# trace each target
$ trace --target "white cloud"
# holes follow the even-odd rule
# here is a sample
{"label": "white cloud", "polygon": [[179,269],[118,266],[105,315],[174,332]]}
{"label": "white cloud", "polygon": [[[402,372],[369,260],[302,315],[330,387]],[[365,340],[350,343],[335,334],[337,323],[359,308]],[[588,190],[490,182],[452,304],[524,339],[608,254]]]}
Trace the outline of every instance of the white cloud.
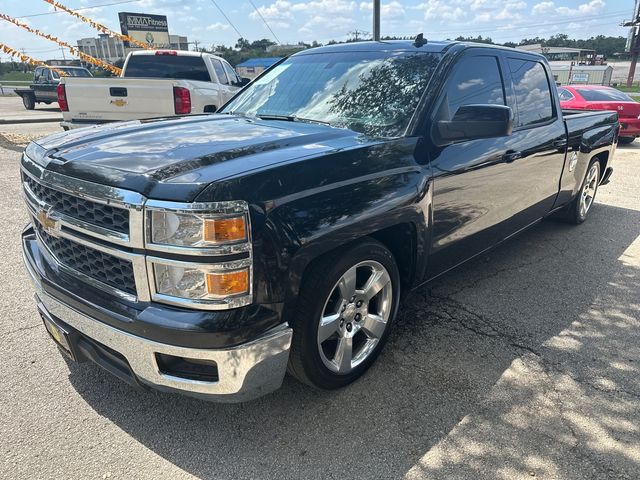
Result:
{"label": "white cloud", "polygon": [[592,0],[588,2],[578,5],[577,8],[572,8],[564,6],[558,6],[552,1],[544,1],[534,5],[532,8],[532,13],[536,15],[540,15],[555,14],[563,16],[591,16],[596,15],[602,12],[606,5],[605,0]]}
{"label": "white cloud", "polygon": [[210,31],[225,31],[231,29],[230,25],[219,22],[214,23],[210,24],[205,28],[205,30]]}

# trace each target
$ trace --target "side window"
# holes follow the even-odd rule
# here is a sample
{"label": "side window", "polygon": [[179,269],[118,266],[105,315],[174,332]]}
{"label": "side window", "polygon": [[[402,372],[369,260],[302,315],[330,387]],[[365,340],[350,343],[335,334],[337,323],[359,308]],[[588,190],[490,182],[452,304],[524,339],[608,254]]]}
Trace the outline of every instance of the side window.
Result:
{"label": "side window", "polygon": [[554,118],[552,99],[549,83],[545,70],[542,64],[538,62],[511,58],[508,61],[512,77],[517,108],[518,112],[515,125],[517,127],[526,127],[546,122]]}
{"label": "side window", "polygon": [[237,83],[238,79],[237,75],[235,71],[227,62],[223,62],[223,65],[231,84]]}
{"label": "side window", "polygon": [[438,116],[439,120],[451,120],[461,106],[476,104],[486,104],[505,105],[504,89],[497,57],[491,56],[471,56],[463,59],[458,65],[449,81],[443,101],[439,109]]}
{"label": "side window", "polygon": [[45,76],[45,80],[47,81],[51,81],[52,79],[52,71],[50,69],[46,69]]}
{"label": "side window", "polygon": [[36,68],[34,72],[34,78],[37,83],[40,79],[41,74],[42,76],[43,70],[43,69],[39,67],[40,68]]}
{"label": "side window", "polygon": [[222,84],[229,84],[229,82],[225,73],[224,68],[222,64],[219,60],[215,59],[211,59],[212,63],[217,77],[218,77],[218,81]]}
{"label": "side window", "polygon": [[569,91],[563,88],[558,88],[558,92],[560,100],[563,101],[568,101],[573,99],[574,97]]}

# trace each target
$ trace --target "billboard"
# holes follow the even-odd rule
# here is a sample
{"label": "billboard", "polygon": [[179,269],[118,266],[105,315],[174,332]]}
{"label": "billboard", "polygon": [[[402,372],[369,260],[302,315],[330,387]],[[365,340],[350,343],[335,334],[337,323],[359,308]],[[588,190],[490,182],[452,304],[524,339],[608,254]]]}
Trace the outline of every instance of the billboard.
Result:
{"label": "billboard", "polygon": [[[157,15],[138,13],[118,12],[121,29],[121,33],[150,46],[157,49],[170,48],[167,17],[163,15]],[[130,48],[129,42],[124,42],[125,47]]]}

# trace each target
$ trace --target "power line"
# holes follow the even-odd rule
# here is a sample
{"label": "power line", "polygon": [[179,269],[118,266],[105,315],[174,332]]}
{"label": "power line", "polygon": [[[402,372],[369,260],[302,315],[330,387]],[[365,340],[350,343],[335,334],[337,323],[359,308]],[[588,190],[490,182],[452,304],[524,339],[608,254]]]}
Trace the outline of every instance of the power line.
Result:
{"label": "power line", "polygon": [[212,2],[220,12],[223,16],[236,32],[239,36],[240,38],[244,38],[244,37],[239,31],[229,18],[224,12],[215,0],[211,0]]}
{"label": "power line", "polygon": [[[133,3],[141,1],[142,0],[123,0],[121,1],[115,2],[95,5],[86,7],[82,7],[74,9],[76,11],[85,10],[102,7],[122,4]],[[62,13],[62,10],[54,10],[56,11],[28,15],[16,17],[13,18],[21,19],[41,16],[52,15]]]}
{"label": "power line", "polygon": [[260,17],[273,36],[275,40],[276,40],[278,44],[282,44],[281,43],[279,39],[266,20],[254,3],[252,0],[248,0],[249,2],[253,7],[256,12]]}

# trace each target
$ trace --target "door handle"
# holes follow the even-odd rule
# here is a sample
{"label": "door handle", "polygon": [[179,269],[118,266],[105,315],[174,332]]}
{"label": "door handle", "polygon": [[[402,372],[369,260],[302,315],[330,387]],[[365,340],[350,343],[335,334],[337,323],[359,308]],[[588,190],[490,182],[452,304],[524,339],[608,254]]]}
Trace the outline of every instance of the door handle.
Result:
{"label": "door handle", "polygon": [[503,161],[506,163],[510,163],[523,157],[522,152],[518,151],[509,151],[502,156]]}
{"label": "door handle", "polygon": [[568,143],[567,140],[562,139],[560,140],[556,140],[552,142],[552,146],[553,148],[557,148],[566,147]]}

